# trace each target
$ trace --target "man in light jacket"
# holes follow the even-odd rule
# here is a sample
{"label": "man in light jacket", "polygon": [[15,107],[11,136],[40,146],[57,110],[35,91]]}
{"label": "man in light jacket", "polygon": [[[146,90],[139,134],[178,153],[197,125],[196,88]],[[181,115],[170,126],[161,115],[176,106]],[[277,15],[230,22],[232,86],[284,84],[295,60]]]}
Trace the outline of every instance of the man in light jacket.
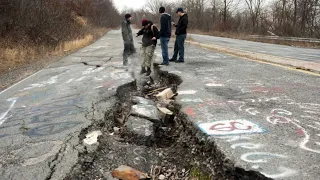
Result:
{"label": "man in light jacket", "polygon": [[132,17],[130,14],[126,14],[125,17],[125,18],[122,22],[121,27],[122,35],[124,43],[123,60],[123,64],[124,66],[128,65],[128,57],[136,52],[134,45],[131,26],[131,21]]}

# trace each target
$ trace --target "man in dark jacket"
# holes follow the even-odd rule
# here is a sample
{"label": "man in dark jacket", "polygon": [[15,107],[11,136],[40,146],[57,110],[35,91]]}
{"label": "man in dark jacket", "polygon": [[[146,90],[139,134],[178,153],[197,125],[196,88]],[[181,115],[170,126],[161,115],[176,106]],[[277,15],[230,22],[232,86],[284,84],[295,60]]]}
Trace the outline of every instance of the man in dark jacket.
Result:
{"label": "man in dark jacket", "polygon": [[161,65],[169,65],[169,57],[168,48],[168,44],[170,40],[171,34],[171,17],[169,14],[165,13],[165,9],[164,7],[160,7],[159,12],[161,14],[160,23],[160,40],[162,52],[163,61]]}
{"label": "man in dark jacket", "polygon": [[[174,49],[174,54],[171,60],[169,61],[174,61],[178,63],[183,63],[184,61],[184,43],[187,36],[188,18],[187,14],[185,14],[182,8],[178,8],[176,12],[180,17],[177,25],[173,24],[176,28],[176,33],[175,31],[176,39]],[[177,61],[178,53],[179,54],[179,58]]]}
{"label": "man in dark jacket", "polygon": [[154,53],[157,43],[157,39],[159,39],[159,32],[156,26],[153,25],[152,21],[144,20],[142,23],[143,28],[137,33],[137,37],[141,35],[143,35],[142,41],[141,54],[143,62],[141,66],[141,74],[146,73],[146,74],[148,77],[151,73],[151,67]]}
{"label": "man in dark jacket", "polygon": [[123,60],[123,65],[125,65],[125,67],[128,63],[128,57],[134,53],[136,52],[134,45],[133,39],[131,25],[131,20],[132,18],[130,14],[126,14],[125,17],[125,18],[122,23],[121,26],[122,35],[124,43]]}

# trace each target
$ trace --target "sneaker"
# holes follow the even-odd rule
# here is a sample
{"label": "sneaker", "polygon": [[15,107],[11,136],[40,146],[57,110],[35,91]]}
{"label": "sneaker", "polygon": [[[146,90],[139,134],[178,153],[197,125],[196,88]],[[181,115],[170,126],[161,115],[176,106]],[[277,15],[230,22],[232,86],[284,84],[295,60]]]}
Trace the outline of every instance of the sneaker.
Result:
{"label": "sneaker", "polygon": [[180,61],[175,61],[175,63],[184,63],[184,61],[182,61],[178,60]]}
{"label": "sneaker", "polygon": [[168,66],[170,64],[168,63],[169,64],[164,63],[159,64],[162,65]]}
{"label": "sneaker", "polygon": [[168,61],[172,62],[176,61],[176,60],[172,58]]}

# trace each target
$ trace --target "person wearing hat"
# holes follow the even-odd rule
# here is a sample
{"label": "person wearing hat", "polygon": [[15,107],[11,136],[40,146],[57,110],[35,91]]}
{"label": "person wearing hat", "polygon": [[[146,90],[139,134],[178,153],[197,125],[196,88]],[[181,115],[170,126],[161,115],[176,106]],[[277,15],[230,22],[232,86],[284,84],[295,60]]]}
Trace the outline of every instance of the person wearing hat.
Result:
{"label": "person wearing hat", "polygon": [[141,70],[141,74],[147,73],[146,74],[148,77],[151,73],[151,67],[154,53],[157,43],[157,39],[159,39],[159,31],[156,26],[153,25],[152,21],[147,20],[143,20],[142,23],[143,28],[137,33],[137,37],[141,35],[143,35],[142,40],[141,54],[143,62],[142,61]]}
{"label": "person wearing hat", "polygon": [[132,32],[131,25],[131,21],[132,17],[130,14],[126,14],[125,17],[125,18],[122,23],[121,26],[122,35],[124,43],[123,60],[123,64],[124,66],[128,65],[128,57],[136,52],[134,45]]}
{"label": "person wearing hat", "polygon": [[[180,18],[179,19],[178,24],[173,24],[176,28],[176,29],[175,33],[176,37],[174,49],[174,54],[170,61],[174,61],[178,63],[183,63],[184,61],[184,46],[185,40],[187,36],[188,18],[187,14],[185,14],[183,8],[178,8],[176,12]],[[178,55],[179,53],[179,59],[177,59]]]}
{"label": "person wearing hat", "polygon": [[171,15],[165,12],[165,8],[164,7],[160,7],[159,10],[160,15],[161,13],[160,24],[160,40],[162,52],[163,62],[162,61],[161,65],[169,65],[169,57],[168,48],[168,44],[170,40],[171,34],[171,26],[172,28],[171,19]]}

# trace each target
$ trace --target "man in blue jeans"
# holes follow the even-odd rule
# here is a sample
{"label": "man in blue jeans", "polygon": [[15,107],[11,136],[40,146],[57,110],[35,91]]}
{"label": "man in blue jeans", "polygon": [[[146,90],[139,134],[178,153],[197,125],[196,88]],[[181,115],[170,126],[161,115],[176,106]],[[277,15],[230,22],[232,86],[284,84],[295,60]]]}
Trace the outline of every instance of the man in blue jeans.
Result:
{"label": "man in blue jeans", "polygon": [[168,48],[168,44],[170,40],[171,34],[171,29],[172,25],[171,24],[171,17],[169,14],[165,13],[165,9],[164,7],[160,7],[159,12],[161,14],[160,23],[160,39],[162,52],[163,62],[162,61],[161,65],[169,65],[169,57]]}
{"label": "man in blue jeans", "polygon": [[[177,25],[173,24],[176,28],[176,33],[175,31],[176,39],[174,49],[174,54],[171,60],[169,61],[174,61],[177,63],[183,63],[184,61],[184,43],[187,36],[188,18],[187,14],[184,13],[183,8],[178,8],[176,12],[178,15],[180,17]],[[178,53],[179,54],[179,58],[177,61]]]}

